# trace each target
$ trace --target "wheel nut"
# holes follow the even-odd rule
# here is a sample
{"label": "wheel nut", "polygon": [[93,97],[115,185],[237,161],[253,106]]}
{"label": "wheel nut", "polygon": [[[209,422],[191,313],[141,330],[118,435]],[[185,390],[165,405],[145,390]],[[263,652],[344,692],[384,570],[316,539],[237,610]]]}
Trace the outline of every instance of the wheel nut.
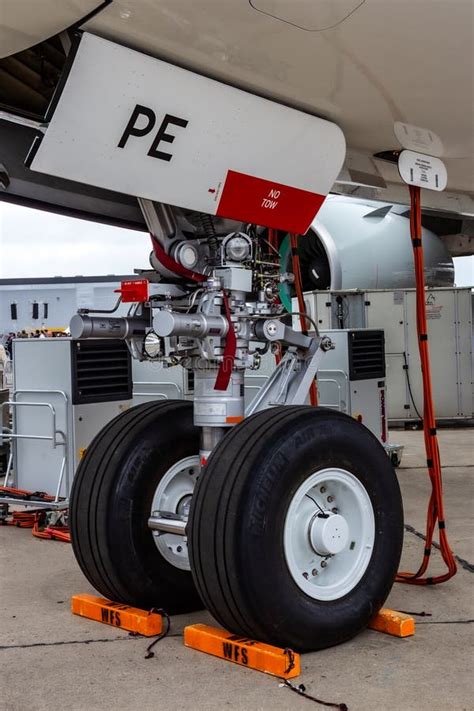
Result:
{"label": "wheel nut", "polygon": [[340,510],[336,507],[335,507],[331,509],[332,513],[337,514],[339,511]]}
{"label": "wheel nut", "polygon": [[313,577],[317,575],[318,573],[317,569],[313,569],[312,571],[312,575]]}
{"label": "wheel nut", "polygon": [[303,576],[307,581],[309,577],[309,576],[307,572],[305,572],[304,571]]}
{"label": "wheel nut", "polygon": [[334,501],[334,497],[332,496],[328,496],[327,499],[328,502],[331,503]]}
{"label": "wheel nut", "polygon": [[327,492],[326,491],[326,487],[325,486],[321,486],[320,488],[320,492],[323,493]]}
{"label": "wheel nut", "polygon": [[327,566],[327,561],[325,560],[324,559],[321,563],[321,567],[324,568]]}

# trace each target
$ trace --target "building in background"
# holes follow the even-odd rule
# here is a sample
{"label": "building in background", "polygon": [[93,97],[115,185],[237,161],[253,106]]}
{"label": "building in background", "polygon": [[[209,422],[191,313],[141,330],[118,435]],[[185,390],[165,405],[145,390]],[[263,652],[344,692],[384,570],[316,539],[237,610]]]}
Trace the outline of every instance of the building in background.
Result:
{"label": "building in background", "polygon": [[[11,279],[0,279],[0,335],[25,330],[29,332],[44,329],[49,331],[62,330],[68,327],[71,318],[79,308],[111,309],[117,301],[117,294],[113,292],[120,287],[120,280],[135,278],[128,275],[107,275],[105,276],[87,276]],[[128,305],[121,305],[116,314],[125,313]]]}

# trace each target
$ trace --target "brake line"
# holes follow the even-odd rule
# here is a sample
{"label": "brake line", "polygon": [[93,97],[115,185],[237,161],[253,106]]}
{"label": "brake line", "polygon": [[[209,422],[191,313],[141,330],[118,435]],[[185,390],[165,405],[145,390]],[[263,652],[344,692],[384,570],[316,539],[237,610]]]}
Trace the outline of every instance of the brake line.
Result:
{"label": "brake line", "polygon": [[[425,293],[424,262],[423,256],[420,187],[409,186],[411,203],[410,218],[410,233],[414,258],[416,293],[416,313],[417,331],[423,382],[423,421],[424,439],[428,471],[432,488],[427,511],[425,548],[421,564],[416,573],[399,572],[395,581],[419,585],[433,585],[449,580],[457,571],[456,563],[447,538],[442,486],[442,474],[435,418],[428,341]],[[432,577],[424,575],[428,567],[433,543],[433,538],[436,522],[438,522],[439,536],[439,548],[448,570],[445,574]]]}
{"label": "brake line", "polygon": [[[231,315],[230,305],[226,291],[224,289],[223,294],[223,303],[225,315],[228,325],[228,330],[225,340],[223,355],[218,371],[214,388],[215,390],[224,391],[228,388],[233,371],[237,347],[237,341]],[[201,283],[207,280],[208,276],[204,274],[188,269],[179,263],[169,255],[166,252],[154,234],[150,233],[154,254],[162,265],[167,269],[178,276],[194,282]]]}
{"label": "brake line", "polygon": [[[309,335],[308,334],[305,318],[306,312],[306,307],[303,295],[301,272],[298,250],[298,242],[297,235],[292,233],[290,237],[291,256],[292,262],[292,268],[295,280],[294,284],[297,298],[301,332],[305,335]],[[318,402],[316,380],[314,379],[311,384],[310,391],[309,390],[311,406],[317,406]]]}

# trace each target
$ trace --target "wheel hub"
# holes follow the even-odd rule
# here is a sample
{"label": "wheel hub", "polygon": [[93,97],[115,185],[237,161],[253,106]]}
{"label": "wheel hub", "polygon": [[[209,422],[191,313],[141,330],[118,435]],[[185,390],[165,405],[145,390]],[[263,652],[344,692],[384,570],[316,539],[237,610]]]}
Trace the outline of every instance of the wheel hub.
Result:
{"label": "wheel hub", "polygon": [[322,556],[339,554],[346,546],[349,538],[349,527],[345,518],[341,514],[327,513],[316,515],[310,526],[310,541],[313,548],[317,554]]}
{"label": "wheel hub", "polygon": [[[193,491],[200,471],[199,456],[197,455],[180,460],[170,467],[160,480],[153,499],[151,511],[152,516],[158,512],[188,518]],[[187,537],[175,533],[153,530],[151,534],[160,554],[172,565],[183,570],[190,570]]]}
{"label": "wheel hub", "polygon": [[365,573],[371,559],[375,538],[375,522],[372,504],[368,494],[360,479],[346,469],[328,468],[316,472],[305,479],[294,494],[288,507],[284,528],[284,552],[289,571],[296,584],[312,598],[320,600],[335,600],[345,595],[355,587]]}

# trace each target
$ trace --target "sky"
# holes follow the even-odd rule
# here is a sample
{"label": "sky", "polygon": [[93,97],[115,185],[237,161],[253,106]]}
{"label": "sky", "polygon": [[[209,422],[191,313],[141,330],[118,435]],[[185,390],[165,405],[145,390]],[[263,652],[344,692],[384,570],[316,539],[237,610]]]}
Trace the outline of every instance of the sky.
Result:
{"label": "sky", "polygon": [[10,278],[121,274],[132,274],[134,268],[148,268],[151,248],[148,233],[109,226],[6,203],[0,201],[0,278]]}
{"label": "sky", "polygon": [[[23,207],[0,201],[0,278],[11,278],[119,274],[132,274],[134,268],[147,268],[149,264],[150,243],[148,233],[118,228]],[[474,257],[455,258],[455,278],[457,286],[474,286]]]}

